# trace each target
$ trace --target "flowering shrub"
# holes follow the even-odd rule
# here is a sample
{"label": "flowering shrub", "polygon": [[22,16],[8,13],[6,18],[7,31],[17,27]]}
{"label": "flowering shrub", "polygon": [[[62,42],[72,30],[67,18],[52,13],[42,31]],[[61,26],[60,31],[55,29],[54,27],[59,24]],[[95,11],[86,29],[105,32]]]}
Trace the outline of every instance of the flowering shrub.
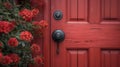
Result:
{"label": "flowering shrub", "polygon": [[[35,37],[39,35],[41,36],[42,35],[44,30],[48,25],[46,21],[44,20],[39,21],[35,21],[33,18],[39,14],[39,9],[35,7],[31,7],[30,0],[4,0],[0,0],[0,67],[15,67],[13,66],[22,67],[26,67],[30,64],[42,64],[43,62],[41,51],[41,49],[39,45],[33,42],[34,39],[35,41]],[[41,2],[39,5],[43,6]],[[31,55],[33,54],[36,54],[36,56]],[[34,1],[37,2],[37,1],[38,0]],[[32,1],[34,0],[31,0]]]}

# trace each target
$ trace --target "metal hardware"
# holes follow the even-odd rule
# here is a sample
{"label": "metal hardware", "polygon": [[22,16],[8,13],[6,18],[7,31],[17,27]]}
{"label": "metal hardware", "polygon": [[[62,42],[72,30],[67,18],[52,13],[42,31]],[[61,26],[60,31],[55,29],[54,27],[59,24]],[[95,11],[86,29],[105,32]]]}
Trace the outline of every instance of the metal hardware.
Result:
{"label": "metal hardware", "polygon": [[61,30],[55,30],[52,34],[52,39],[55,40],[53,41],[57,43],[56,48],[56,53],[59,54],[59,48],[60,42],[62,42],[65,38],[65,33]]}
{"label": "metal hardware", "polygon": [[56,10],[53,14],[54,19],[57,20],[61,20],[63,16],[63,14],[60,10]]}

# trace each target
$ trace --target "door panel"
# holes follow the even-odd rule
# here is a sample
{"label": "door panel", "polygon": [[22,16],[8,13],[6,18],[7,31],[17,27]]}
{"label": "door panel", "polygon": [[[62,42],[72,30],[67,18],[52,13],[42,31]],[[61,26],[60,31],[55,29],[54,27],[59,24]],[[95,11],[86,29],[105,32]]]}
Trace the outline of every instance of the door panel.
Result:
{"label": "door panel", "polygon": [[75,20],[76,19],[77,21],[76,17],[77,18],[78,9],[77,11],[78,7],[77,9],[77,0],[68,0],[68,20]]}
{"label": "door panel", "polygon": [[[88,17],[87,18],[88,14],[88,0],[68,0],[66,1],[68,5],[66,5],[68,9],[66,10],[68,21],[87,21]],[[79,6],[79,7],[78,8],[78,6]]]}
{"label": "door panel", "polygon": [[67,51],[67,63],[68,61],[67,65],[69,65],[66,67],[88,67],[88,59],[89,61],[88,56],[88,51],[86,50],[71,50],[71,49]]}
{"label": "door panel", "polygon": [[88,0],[78,0],[78,21],[83,20],[83,21],[87,21],[88,19],[87,15],[88,17]]}
{"label": "door panel", "polygon": [[114,25],[115,22],[119,22],[119,8],[120,10],[119,3],[120,3],[119,0],[103,0],[101,1],[102,7],[101,5],[102,11],[102,21],[103,21],[111,23],[111,21]]}
{"label": "door panel", "polygon": [[[119,4],[120,6],[120,1],[118,0],[51,0],[51,35],[54,30],[59,29],[63,30],[65,33],[65,39],[63,42],[59,43],[60,52],[58,55],[56,52],[57,47],[57,43],[55,43],[51,38],[51,67],[120,67],[120,12],[119,14],[120,10]],[[53,13],[57,10],[58,10],[62,11],[63,15],[63,18],[60,20],[55,20],[53,16]]]}
{"label": "door panel", "polygon": [[102,50],[102,55],[101,53],[102,57],[102,61],[101,64],[102,62],[102,67],[120,67],[120,58],[119,60],[120,56],[120,50]]}
{"label": "door panel", "polygon": [[89,62],[88,55],[89,55],[87,50],[83,50],[85,51],[78,51],[78,60],[77,58],[78,63],[78,67],[88,67],[88,60]]}
{"label": "door panel", "polygon": [[77,56],[77,51],[71,50],[68,51],[68,57],[67,55],[68,61],[67,60],[68,64],[68,67],[77,67],[78,65],[77,61],[78,57],[77,58],[78,54]]}

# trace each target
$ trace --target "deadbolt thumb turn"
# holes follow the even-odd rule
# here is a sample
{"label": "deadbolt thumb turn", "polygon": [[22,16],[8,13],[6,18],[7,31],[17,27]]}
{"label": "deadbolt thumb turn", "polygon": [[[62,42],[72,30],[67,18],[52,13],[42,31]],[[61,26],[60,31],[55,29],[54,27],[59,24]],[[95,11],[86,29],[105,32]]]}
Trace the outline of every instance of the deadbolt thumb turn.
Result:
{"label": "deadbolt thumb turn", "polygon": [[55,40],[53,41],[57,43],[56,47],[57,45],[56,52],[58,55],[59,53],[59,46],[60,42],[62,42],[65,38],[65,33],[61,30],[57,30],[53,31],[52,35],[52,39]]}
{"label": "deadbolt thumb turn", "polygon": [[53,14],[54,19],[57,20],[61,20],[63,16],[63,14],[60,10],[56,10]]}

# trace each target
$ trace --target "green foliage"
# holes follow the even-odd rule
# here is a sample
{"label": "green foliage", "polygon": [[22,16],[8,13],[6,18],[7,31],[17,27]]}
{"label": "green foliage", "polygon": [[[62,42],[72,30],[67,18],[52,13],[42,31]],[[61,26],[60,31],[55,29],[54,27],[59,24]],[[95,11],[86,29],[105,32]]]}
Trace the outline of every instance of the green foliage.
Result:
{"label": "green foliage", "polygon": [[[15,30],[13,30],[7,34],[4,34],[0,33],[0,42],[3,42],[1,43],[5,45],[1,48],[5,50],[2,50],[3,55],[8,55],[6,54],[14,53],[18,54],[21,58],[21,60],[18,65],[18,67],[27,67],[27,64],[32,63],[33,63],[33,59],[30,48],[31,45],[30,42],[28,42],[21,40],[19,36],[20,36],[20,32],[23,31],[28,30],[26,31],[30,31],[33,35],[34,32],[33,31],[34,26],[30,23],[33,21],[29,22],[25,21],[20,15],[19,17],[19,13],[21,9],[26,8],[31,9],[30,2],[30,0],[19,0],[19,3],[18,1],[17,3],[18,0],[0,0],[0,21],[4,21],[15,22],[16,24],[15,28],[13,29]],[[8,40],[12,37],[18,38],[16,39],[19,41],[19,45],[16,47],[15,48],[13,47],[8,46]],[[6,8],[4,4],[5,3],[7,2],[10,2],[10,5],[12,5],[10,9]],[[0,67],[11,67],[15,65],[16,64],[12,64],[3,66],[0,64]]]}

